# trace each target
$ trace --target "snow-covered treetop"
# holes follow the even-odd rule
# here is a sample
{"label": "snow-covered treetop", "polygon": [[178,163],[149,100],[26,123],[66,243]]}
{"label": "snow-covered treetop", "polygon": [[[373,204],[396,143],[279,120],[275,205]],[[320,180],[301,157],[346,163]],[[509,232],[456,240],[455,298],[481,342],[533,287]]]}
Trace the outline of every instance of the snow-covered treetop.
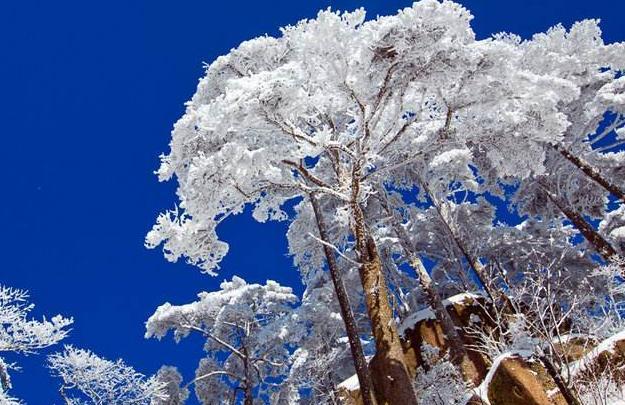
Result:
{"label": "snow-covered treetop", "polygon": [[[28,302],[29,296],[27,291],[0,285],[0,352],[11,352],[23,354],[32,354],[41,349],[54,345],[67,337],[70,331],[69,327],[74,321],[70,318],[65,318],[60,315],[53,316],[49,321],[44,318],[40,321],[28,318],[35,305]],[[13,364],[9,364],[0,356],[0,404],[12,405],[22,403],[17,399],[12,397],[8,392],[12,387],[9,370],[17,367]]]}
{"label": "snow-covered treetop", "polygon": [[[151,248],[163,243],[167,258],[174,261],[183,256],[209,273],[213,271],[227,251],[227,245],[216,237],[216,225],[230,214],[240,213],[248,202],[255,205],[254,216],[259,221],[287,218],[280,206],[284,201],[312,191],[322,192],[344,201],[350,193],[349,169],[356,161],[365,172],[385,175],[408,157],[435,152],[443,154],[433,164],[442,165],[466,149],[465,141],[487,137],[521,136],[542,141],[558,140],[568,124],[556,108],[559,102],[572,100],[579,91],[573,83],[559,78],[541,76],[511,64],[522,59],[522,51],[506,40],[476,41],[469,24],[472,17],[466,9],[450,1],[423,0],[393,16],[366,21],[363,9],[350,13],[320,12],[317,17],[282,29],[282,38],[259,38],[244,43],[229,54],[216,60],[208,69],[184,115],[174,127],[170,153],[164,157],[158,176],[164,181],[175,175],[179,183],[180,208],[161,215],[145,241]],[[320,158],[311,170],[315,177],[304,179],[297,169],[305,158]]]}
{"label": "snow-covered treetop", "polygon": [[[0,285],[0,352],[11,352],[23,354],[32,354],[41,349],[54,345],[66,337],[70,331],[69,327],[74,321],[70,318],[66,318],[60,315],[53,316],[50,321],[45,319],[41,321],[29,318],[30,312],[34,309],[34,304],[30,303],[28,292],[24,290],[16,289]],[[0,356],[0,403],[9,405],[22,403],[17,399],[12,397],[8,392],[12,387],[9,371],[17,366],[6,362]]]}
{"label": "snow-covered treetop", "polygon": [[247,392],[258,389],[257,396],[270,395],[276,384],[266,384],[266,378],[279,376],[286,371],[289,352],[286,346],[294,340],[289,329],[292,306],[297,300],[291,289],[270,280],[264,285],[247,283],[236,275],[232,280],[221,283],[219,291],[198,293],[199,300],[190,304],[175,306],[168,303],[161,305],[146,323],[146,338],[155,337],[159,339],[172,330],[177,341],[192,332],[199,333],[207,340],[204,347],[209,356],[201,360],[194,381],[196,394],[202,403],[211,403],[229,398],[240,389]]}
{"label": "snow-covered treetop", "polygon": [[57,343],[68,335],[69,331],[68,327],[73,323],[72,319],[57,315],[48,320],[44,319],[40,321],[27,318],[35,305],[28,302],[29,295],[26,291],[3,286],[0,286],[0,351],[5,352],[9,351],[29,354]]}
{"label": "snow-covered treetop", "polygon": [[182,384],[183,380],[182,376],[179,372],[176,367],[170,366],[161,366],[154,378],[159,382],[164,385],[164,391],[166,398],[153,398],[153,399],[150,405],[181,405],[185,403],[189,395],[189,391],[187,387]]}
{"label": "snow-covered treetop", "polygon": [[[64,380],[60,392],[68,404],[119,405],[139,404],[150,405],[151,401],[162,400],[166,399],[165,384],[154,377],[147,378],[120,360],[114,362],[100,357],[88,350],[79,349],[71,346],[65,346],[64,351],[49,356],[49,366],[53,373]],[[75,392],[79,396],[71,396]]]}
{"label": "snow-covered treetop", "polygon": [[[483,175],[522,177],[544,172],[545,146],[560,142],[570,124],[569,113],[561,108],[577,101],[588,83],[615,77],[616,70],[625,66],[621,44],[604,46],[595,20],[578,23],[568,32],[560,26],[524,42],[509,33],[478,41],[470,27],[471,13],[452,1],[421,0],[391,16],[366,21],[363,9],[348,13],[321,11],[316,18],[283,28],[280,38],[262,37],[248,41],[210,64],[185,112],[173,129],[170,154],[164,155],[158,173],[160,180],[178,179],[179,208],[161,214],[145,241],[148,248],[163,244],[166,258],[176,262],[181,256],[212,275],[229,248],[216,234],[217,225],[230,215],[241,213],[246,203],[254,206],[253,216],[259,221],[287,219],[281,205],[287,200],[313,192],[331,197],[340,203],[333,215],[341,219],[341,204],[348,200],[354,176],[361,182],[360,200],[365,201],[379,181],[409,187],[417,182],[409,167],[427,175],[431,187],[456,180],[473,190],[477,185],[468,164],[484,170]],[[615,108],[620,90],[618,79],[591,101],[600,109]]]}
{"label": "snow-covered treetop", "polygon": [[268,280],[265,285],[253,284],[248,284],[241,278],[234,276],[232,281],[225,281],[221,283],[220,290],[212,292],[203,292],[198,294],[199,300],[189,304],[177,306],[166,303],[157,308],[156,312],[146,322],[146,338],[155,337],[161,339],[170,329],[174,331],[174,337],[178,340],[186,336],[196,328],[200,328],[218,336],[226,337],[234,327],[243,327],[246,323],[253,324],[266,323],[291,309],[289,305],[298,301],[290,287],[283,287],[274,281]]}

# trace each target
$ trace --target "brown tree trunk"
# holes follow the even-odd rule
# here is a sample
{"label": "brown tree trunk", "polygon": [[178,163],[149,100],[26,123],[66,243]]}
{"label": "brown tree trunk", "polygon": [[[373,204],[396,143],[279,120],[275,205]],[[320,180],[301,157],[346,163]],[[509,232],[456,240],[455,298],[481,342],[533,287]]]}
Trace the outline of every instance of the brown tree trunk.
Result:
{"label": "brown tree trunk", "polygon": [[435,289],[431,278],[427,272],[421,260],[413,254],[410,254],[410,264],[418,275],[420,285],[427,296],[428,302],[441,326],[449,347],[449,360],[460,372],[464,381],[469,383],[478,384],[480,376],[479,372],[470,358],[461,337],[457,331],[452,319],[441,297]]}
{"label": "brown tree trunk", "polygon": [[428,302],[441,326],[441,328],[448,342],[450,362],[460,371],[465,381],[469,382],[478,383],[474,379],[479,376],[472,363],[465,348],[463,340],[457,331],[452,319],[443,302],[442,298],[436,290],[433,282],[430,276],[427,272],[420,258],[414,254],[410,245],[408,236],[395,216],[384,197],[379,198],[385,211],[391,216],[392,225],[395,233],[398,237],[402,248],[409,261],[410,265],[418,276],[420,286],[426,295]]}
{"label": "brown tree trunk", "polygon": [[244,405],[253,405],[253,395],[251,387],[249,384],[246,384],[244,392]]}
{"label": "brown tree trunk", "polygon": [[616,197],[624,203],[625,203],[625,191],[601,175],[601,173],[580,157],[575,156],[561,145],[554,145],[553,147],[565,158],[574,165],[594,181]]}
{"label": "brown tree trunk", "polygon": [[[368,367],[368,364],[363,352],[360,339],[348,296],[337,264],[335,255],[329,246],[324,244],[323,247],[332,281],[339,305],[342,318],[344,321],[353,361],[360,386],[360,390],[364,405],[373,405],[375,402],[372,382]],[[314,213],[320,237],[322,241],[329,243],[329,239],[317,197],[313,194],[310,194],[310,200]]]}
{"label": "brown tree trunk", "polygon": [[561,376],[552,362],[547,356],[544,355],[539,358],[544,365],[547,371],[554,381],[564,398],[568,405],[581,405],[581,403],[576,396],[563,381]]}
{"label": "brown tree trunk", "polygon": [[249,358],[247,349],[244,345],[241,350],[244,356],[243,361],[245,377],[244,394],[244,405],[253,405],[252,374],[251,368],[249,362]]}
{"label": "brown tree trunk", "polygon": [[604,259],[608,261],[614,256],[616,255],[616,250],[597,232],[593,228],[583,217],[582,215],[571,208],[559,197],[554,194],[542,184],[541,184],[548,198],[574,225],[582,234],[585,238]]}
{"label": "brown tree trunk", "polygon": [[359,168],[354,168],[352,175],[352,191],[350,207],[353,231],[360,262],[359,272],[364,293],[365,303],[371,324],[376,347],[376,354],[370,364],[378,401],[383,404],[402,405],[417,404],[417,400],[413,387],[413,381],[407,369],[404,355],[389,299],[389,293],[383,273],[381,263],[374,240],[368,233],[363,212],[359,202],[360,176]]}

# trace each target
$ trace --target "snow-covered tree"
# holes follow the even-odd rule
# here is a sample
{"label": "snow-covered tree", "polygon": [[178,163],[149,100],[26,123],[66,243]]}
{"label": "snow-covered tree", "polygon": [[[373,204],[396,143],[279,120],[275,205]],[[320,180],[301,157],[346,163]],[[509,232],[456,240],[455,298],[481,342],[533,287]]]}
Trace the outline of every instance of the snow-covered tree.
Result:
{"label": "snow-covered tree", "polygon": [[[603,219],[606,209],[606,200],[608,193],[625,202],[622,186],[623,178],[622,162],[623,156],[620,135],[623,125],[622,72],[625,67],[625,47],[624,43],[604,44],[597,20],[586,20],[575,24],[568,30],[559,25],[526,41],[509,34],[499,36],[522,53],[523,57],[515,60],[517,66],[544,80],[560,83],[562,88],[549,94],[560,101],[553,106],[565,126],[563,130],[553,131],[553,136],[537,143],[525,135],[525,125],[519,125],[515,130],[520,136],[511,136],[508,141],[518,143],[514,148],[504,148],[492,141],[472,144],[474,156],[479,156],[475,163],[481,174],[490,173],[487,180],[494,185],[505,175],[507,181],[514,179],[523,181],[514,198],[522,213],[546,218],[563,217],[570,221],[586,239],[590,247],[608,260],[617,253],[613,245],[591,225],[587,218]],[[503,170],[502,162],[509,166],[515,165],[520,159],[508,159],[510,149],[515,154],[522,147],[534,155],[533,162],[527,169]],[[535,113],[535,119],[529,125],[546,125],[541,111]],[[499,165],[492,157],[500,157]]]}
{"label": "snow-covered tree", "polygon": [[183,405],[186,401],[189,395],[189,391],[186,385],[183,385],[183,378],[175,366],[161,366],[154,378],[160,383],[164,385],[164,391],[165,397],[161,398],[154,398],[150,405]]}
{"label": "snow-covered tree", "polygon": [[231,281],[224,281],[218,291],[200,293],[196,302],[176,307],[168,303],[161,305],[146,323],[146,338],[154,337],[160,339],[172,330],[177,341],[192,333],[198,333],[206,338],[205,349],[207,357],[201,360],[193,382],[198,399],[204,404],[226,403],[242,397],[246,405],[254,403],[254,398],[268,398],[275,387],[270,381],[285,374],[288,368],[289,350],[288,345],[292,331],[286,327],[288,318],[297,299],[290,288],[284,287],[273,281],[269,281],[264,285],[247,283],[236,275]]}
{"label": "snow-covered tree", "polygon": [[[40,321],[30,318],[30,313],[34,308],[34,304],[29,302],[29,295],[27,291],[4,286],[0,286],[0,352],[6,353],[11,352],[21,354],[35,354],[40,350],[53,345],[66,338],[70,331],[69,326],[73,323],[72,319],[57,315],[48,320],[44,319]],[[18,400],[10,396],[7,391],[12,387],[9,370],[15,366],[8,363],[0,356],[0,400],[7,404],[18,404]]]}
{"label": "snow-covered tree", "polygon": [[140,404],[149,405],[167,399],[165,384],[155,377],[147,378],[120,360],[112,361],[100,357],[88,350],[80,349],[66,345],[63,351],[49,356],[49,367],[54,375],[62,379],[63,383],[60,388],[60,392],[67,405],[89,404],[98,405],[119,405]]}
{"label": "snow-covered tree", "polygon": [[[477,131],[510,131],[518,115],[529,121],[530,104],[540,103],[550,127],[535,128],[526,135],[538,138],[565,126],[551,107],[558,101],[539,96],[554,83],[545,83],[507,66],[505,61],[520,56],[502,41],[477,41],[469,25],[471,15],[456,3],[429,0],[417,3],[393,16],[365,22],[363,10],[343,14],[322,11],[317,18],[284,29],[282,38],[261,38],[248,42],[213,63],[174,130],[170,154],[164,158],[159,174],[162,180],[177,175],[182,210],[162,214],[147,239],[149,247],[163,243],[168,258],[175,260],[182,256],[211,273],[228,249],[216,236],[216,226],[227,216],[241,212],[245,204],[253,204],[257,220],[285,219],[286,214],[279,208],[284,201],[317,193],[337,200],[339,210],[323,214],[344,224],[344,234],[353,236],[358,257],[365,300],[378,350],[377,363],[381,372],[380,387],[390,400],[414,402],[405,366],[378,252],[362,210],[380,179],[402,182],[401,168],[425,151],[448,152],[454,145],[438,143],[457,131],[463,141]],[[455,116],[465,117],[464,128],[451,128]],[[498,115],[507,119],[487,120]]]}
{"label": "snow-covered tree", "polygon": [[[337,268],[337,258],[357,268],[376,353],[369,365],[377,397],[392,403],[416,402],[396,327],[393,294],[401,290],[396,261],[412,264],[422,290],[450,338],[459,341],[440,298],[443,277],[468,287],[474,282],[494,300],[504,298],[501,285],[490,285],[489,269],[499,269],[495,251],[504,247],[488,235],[505,235],[509,244],[524,241],[508,255],[512,266],[527,247],[526,261],[550,260],[564,252],[567,259],[581,258],[577,271],[589,262],[586,245],[610,260],[617,252],[611,238],[620,236],[619,219],[606,204],[609,193],[622,200],[622,156],[619,151],[622,136],[624,44],[604,45],[596,20],[577,23],[568,31],[559,26],[525,41],[509,33],[478,41],[470,26],[471,13],[452,1],[421,0],[391,16],[365,21],[364,9],[348,13],[321,11],[316,18],[283,28],[280,38],[263,37],[248,41],[211,63],[173,131],[169,154],[163,156],[158,174],[161,181],[177,177],[180,202],[176,209],[161,214],[146,238],[148,248],[162,245],[166,258],[174,262],[182,257],[213,275],[229,248],[217,235],[219,223],[251,206],[256,221],[290,220],[289,248],[304,277],[314,278],[327,263],[360,384],[365,394],[370,388],[352,308],[341,284],[350,267]],[[530,218],[516,229],[494,224],[493,196],[501,198]],[[571,242],[567,219],[586,238],[587,245]],[[283,208],[285,202],[301,198],[291,219]],[[428,273],[421,258],[437,256],[434,272]],[[605,236],[588,219],[604,220]],[[461,344],[451,355],[452,364],[463,356]],[[551,253],[546,242],[556,235],[558,239]],[[612,137],[617,142],[606,148],[598,145]],[[405,194],[414,194],[420,204],[410,203]],[[488,243],[469,237],[474,231]],[[543,269],[546,264],[533,262],[533,269]]]}

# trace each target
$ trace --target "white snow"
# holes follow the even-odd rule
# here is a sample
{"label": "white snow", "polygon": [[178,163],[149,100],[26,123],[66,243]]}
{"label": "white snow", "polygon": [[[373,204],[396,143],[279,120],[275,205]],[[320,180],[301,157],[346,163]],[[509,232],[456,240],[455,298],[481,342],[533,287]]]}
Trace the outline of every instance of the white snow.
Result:
{"label": "white snow", "polygon": [[471,153],[468,149],[465,148],[461,149],[454,149],[446,151],[436,156],[435,157],[430,164],[430,168],[436,168],[450,164],[454,162],[468,162],[471,156]]}
{"label": "white snow", "polygon": [[448,298],[443,301],[445,305],[447,307],[450,303],[454,304],[461,303],[468,299],[475,300],[483,297],[481,294],[477,293],[468,292],[464,292],[464,293],[457,294]]}
{"label": "white snow", "polygon": [[[409,329],[413,328],[418,322],[428,319],[437,319],[431,308],[426,308],[410,315],[402,321],[398,328],[399,333],[402,335]],[[483,297],[479,293],[466,292],[464,293],[460,293],[443,300],[443,304],[447,307],[451,304],[458,304],[463,302],[466,300],[475,300]]]}
{"label": "white snow", "polygon": [[487,374],[482,382],[479,386],[474,389],[474,393],[482,400],[484,405],[491,405],[491,404],[488,398],[488,389],[496,372],[500,365],[502,361],[508,358],[517,357],[524,358],[532,354],[524,351],[515,351],[513,352],[507,352],[503,353],[494,359],[493,363]]}
{"label": "white snow", "polygon": [[571,334],[566,334],[559,336],[554,336],[551,341],[551,342],[555,344],[562,343],[566,343],[574,339],[580,339],[597,340],[597,338],[587,334],[579,333],[573,333]]}
{"label": "white snow", "polygon": [[338,385],[339,390],[340,389],[344,389],[348,391],[355,391],[359,389],[359,382],[357,374],[354,374],[354,375],[350,377]]}
{"label": "white snow", "polygon": [[616,228],[610,232],[610,236],[616,239],[625,239],[625,226],[621,226],[621,227]]}
{"label": "white snow", "polygon": [[416,312],[412,314],[402,321],[402,322],[398,327],[398,332],[402,335],[409,329],[413,328],[418,322],[428,319],[436,319],[434,312],[429,308],[427,308]]}
{"label": "white snow", "polygon": [[572,363],[569,367],[570,372],[573,376],[578,373],[585,370],[589,365],[593,364],[595,360],[601,353],[608,352],[613,352],[615,347],[615,343],[622,340],[625,340],[625,330],[624,330],[608,338],[603,341],[594,349],[588,353],[580,359]]}
{"label": "white snow", "polygon": [[488,389],[491,382],[496,372],[502,361],[508,358],[515,356],[515,354],[511,352],[506,352],[495,358],[491,367],[489,371],[480,385],[474,389],[474,393],[483,401],[484,405],[491,405],[488,396]]}

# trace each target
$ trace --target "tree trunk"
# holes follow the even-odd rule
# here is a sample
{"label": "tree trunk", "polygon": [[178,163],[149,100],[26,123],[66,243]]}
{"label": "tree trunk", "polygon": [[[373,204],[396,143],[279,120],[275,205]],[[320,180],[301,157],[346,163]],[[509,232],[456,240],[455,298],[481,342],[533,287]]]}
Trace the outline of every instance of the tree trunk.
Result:
{"label": "tree trunk", "polygon": [[379,402],[383,404],[402,405],[408,405],[417,404],[417,400],[413,387],[413,381],[407,369],[404,355],[389,299],[389,295],[376,245],[373,239],[368,233],[363,212],[359,202],[360,175],[358,169],[354,169],[352,179],[352,193],[350,205],[353,231],[360,262],[359,272],[364,293],[366,306],[369,317],[376,346],[376,354],[371,364],[372,374],[374,378],[374,384]]}
{"label": "tree trunk", "polygon": [[469,265],[479,280],[488,296],[494,304],[496,295],[492,290],[491,286],[487,282],[488,277],[482,265],[479,260],[468,253],[468,251],[462,242],[456,235],[450,224],[444,214],[438,202],[432,194],[425,182],[420,181],[420,184],[429,197],[440,219],[462,255],[467,261]]}
{"label": "tree trunk", "polygon": [[539,358],[543,364],[544,364],[545,368],[556,384],[563,396],[568,405],[581,405],[581,403],[576,396],[563,381],[555,366],[547,356],[543,355]]}
{"label": "tree trunk", "polygon": [[[323,247],[332,281],[339,305],[342,318],[344,321],[353,361],[360,386],[360,390],[364,405],[373,405],[375,402],[372,382],[368,367],[368,364],[363,352],[360,339],[348,296],[336,261],[335,255],[329,246],[324,244]],[[314,213],[320,237],[323,242],[330,243],[329,239],[317,197],[313,194],[310,194],[310,200]]]}
{"label": "tree trunk", "polygon": [[479,376],[472,363],[465,348],[463,340],[457,331],[452,319],[443,302],[442,298],[436,290],[433,282],[430,276],[427,272],[420,258],[413,252],[409,242],[409,238],[405,231],[391,210],[385,198],[381,196],[380,200],[383,207],[391,217],[392,225],[395,233],[398,237],[402,248],[409,261],[410,265],[418,276],[420,286],[426,295],[429,304],[441,326],[441,328],[448,342],[450,362],[461,372],[465,381],[469,382],[478,383],[475,379]]}
{"label": "tree trunk", "polygon": [[565,158],[579,169],[594,181],[616,197],[624,203],[625,203],[625,191],[601,175],[601,173],[580,157],[575,156],[561,145],[554,145],[553,147]]}
{"label": "tree trunk", "polygon": [[559,197],[554,194],[542,184],[541,184],[548,198],[574,225],[582,234],[585,238],[603,258],[604,260],[608,261],[616,255],[616,250],[597,232],[593,228],[583,217],[581,214],[572,209]]}
{"label": "tree trunk", "polygon": [[490,285],[487,280],[489,278],[481,262],[474,256],[469,254],[466,248],[459,238],[455,236],[449,225],[445,220],[443,220],[452,234],[452,237],[461,253],[467,261],[469,265],[476,275],[480,283],[493,303],[495,303],[495,296],[498,295],[492,289]]}
{"label": "tree trunk", "polygon": [[422,260],[410,253],[410,264],[418,275],[420,284],[427,297],[428,302],[441,326],[449,347],[449,360],[460,372],[465,382],[477,384],[481,376],[475,365],[469,356],[462,339],[457,331],[452,319],[441,297],[435,289],[431,278],[423,265]]}
{"label": "tree trunk", "polygon": [[244,345],[241,350],[244,356],[243,361],[245,377],[244,394],[244,405],[253,405],[252,375],[251,377],[252,371],[249,362],[249,358],[247,349]]}
{"label": "tree trunk", "polygon": [[253,395],[251,387],[249,384],[246,384],[244,394],[244,405],[253,405]]}

